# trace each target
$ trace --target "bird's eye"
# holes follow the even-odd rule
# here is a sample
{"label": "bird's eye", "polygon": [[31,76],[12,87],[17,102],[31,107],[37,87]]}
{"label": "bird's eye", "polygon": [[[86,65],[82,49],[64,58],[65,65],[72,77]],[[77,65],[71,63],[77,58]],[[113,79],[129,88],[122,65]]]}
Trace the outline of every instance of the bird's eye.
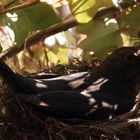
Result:
{"label": "bird's eye", "polygon": [[128,53],[127,55],[126,53],[125,60],[132,63],[135,61],[136,56],[132,53]]}

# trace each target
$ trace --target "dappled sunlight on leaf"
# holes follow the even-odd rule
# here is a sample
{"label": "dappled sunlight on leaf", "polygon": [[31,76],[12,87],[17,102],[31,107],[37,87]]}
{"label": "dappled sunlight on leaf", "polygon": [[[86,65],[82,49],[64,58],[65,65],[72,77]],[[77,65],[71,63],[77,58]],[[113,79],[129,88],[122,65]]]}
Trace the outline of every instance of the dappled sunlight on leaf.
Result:
{"label": "dappled sunlight on leaf", "polygon": [[33,73],[40,70],[45,68],[49,68],[58,64],[68,64],[69,60],[68,59],[68,48],[57,45],[56,45],[51,48],[47,48],[46,46],[39,44],[32,46],[32,49],[28,50],[24,50],[24,51],[18,54],[18,60],[20,69],[25,73]]}
{"label": "dappled sunlight on leaf", "polygon": [[131,46],[132,45],[133,47],[134,43],[135,42],[131,42],[130,38],[131,40],[131,38],[129,34],[121,33],[121,36],[123,41],[123,45],[126,46]]}
{"label": "dappled sunlight on leaf", "polygon": [[138,34],[140,30],[140,17],[139,19],[140,13],[140,5],[133,7],[132,10],[131,10],[127,13],[128,14],[117,19],[119,24],[120,30],[122,30],[124,33],[125,34],[129,36],[130,37],[129,44],[129,45],[134,44],[135,44],[133,38],[137,39],[139,43],[140,40],[138,36]]}
{"label": "dappled sunlight on leaf", "polygon": [[0,3],[4,4],[3,5],[7,4],[12,0],[1,0]]}
{"label": "dappled sunlight on leaf", "polygon": [[108,51],[111,51],[117,47],[121,47],[123,45],[122,43],[122,39],[119,32],[119,27],[117,21],[114,19],[100,18],[102,19],[93,20],[95,21],[90,21],[88,24],[84,25],[79,25],[78,27],[78,31],[80,31],[82,33],[87,34],[87,38],[81,42],[78,46],[84,49],[85,50],[92,51],[96,53],[96,54],[100,54],[100,56],[104,55],[108,53]]}
{"label": "dappled sunlight on leaf", "polygon": [[97,38],[93,36],[95,35],[91,34],[90,35],[86,40],[82,41],[79,45],[79,47],[83,48],[85,50],[91,51],[95,52],[96,56],[101,57],[102,57],[113,51],[115,49],[119,47],[122,47],[122,39],[119,32],[117,31],[110,33],[105,35],[98,38],[97,36]]}
{"label": "dappled sunlight on leaf", "polygon": [[[9,26],[14,32],[15,34],[15,40],[16,42],[18,47],[19,47],[24,44],[25,40],[29,34],[30,34],[34,31],[40,30],[46,28],[51,25],[56,23],[60,21],[60,20],[51,8],[45,3],[40,3],[35,5],[34,5],[27,8],[22,9],[17,11],[13,13],[7,13],[5,17],[5,25]],[[53,18],[50,20],[49,20],[52,16]]]}
{"label": "dappled sunlight on leaf", "polygon": [[72,12],[73,16],[74,15],[78,22],[82,23],[86,23],[90,21],[95,15],[98,9],[102,7],[108,7],[113,5],[112,0],[101,0],[103,1],[95,0],[70,0],[70,5]]}
{"label": "dappled sunlight on leaf", "polygon": [[68,64],[69,60],[68,62],[68,48],[64,47],[58,45],[58,46],[55,46],[55,49],[57,47],[57,52],[55,53],[57,57],[61,64]]}
{"label": "dappled sunlight on leaf", "polygon": [[79,21],[77,22],[81,22],[84,23],[90,21],[92,18],[96,13],[98,7],[94,4],[96,4],[96,0],[87,0],[89,1],[85,0],[71,0],[70,3],[70,5],[72,12],[77,20]]}

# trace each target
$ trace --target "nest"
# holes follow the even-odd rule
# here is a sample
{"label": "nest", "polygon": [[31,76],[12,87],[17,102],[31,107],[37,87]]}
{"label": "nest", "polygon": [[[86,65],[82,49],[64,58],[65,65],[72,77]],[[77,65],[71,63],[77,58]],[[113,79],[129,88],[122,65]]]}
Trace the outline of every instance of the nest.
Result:
{"label": "nest", "polygon": [[[132,139],[136,140],[140,138],[140,114],[139,110],[140,104],[140,95],[138,95],[136,104],[135,105],[131,111],[127,113],[117,117],[116,118],[112,120],[108,120],[99,122],[82,120],[70,119],[72,120],[57,120],[56,118],[48,117],[42,115],[37,112],[33,111],[32,108],[29,107],[11,95],[11,94],[7,87],[2,83],[1,82],[0,99],[0,139],[3,140],[59,140],[99,140],[119,140],[128,139],[126,140]],[[64,68],[64,69],[66,73],[66,68]]]}
{"label": "nest", "polygon": [[133,109],[129,112],[120,116],[119,116],[112,120],[104,121],[100,122],[80,120],[73,120],[75,119],[67,120],[61,120],[61,121],[54,118],[48,117],[47,118],[41,114],[35,112],[30,108],[22,103],[17,99],[10,95],[10,93],[5,86],[2,86],[1,90],[0,99],[0,139],[3,140],[14,140],[12,139],[29,140],[33,139],[36,140],[83,140],[106,139],[111,139],[116,140],[121,139],[135,139],[135,140],[140,138],[140,114],[139,112],[140,100],[139,96],[137,102]]}

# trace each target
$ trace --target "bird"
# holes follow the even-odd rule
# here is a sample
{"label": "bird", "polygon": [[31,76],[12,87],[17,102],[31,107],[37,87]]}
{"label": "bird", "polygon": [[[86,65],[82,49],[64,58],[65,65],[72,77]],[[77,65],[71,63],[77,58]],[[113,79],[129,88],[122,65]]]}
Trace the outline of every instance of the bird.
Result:
{"label": "bird", "polygon": [[0,73],[8,87],[13,96],[17,98],[21,101],[38,111],[46,115],[61,119],[72,119],[97,120],[105,120],[111,119],[126,112],[130,111],[135,104],[136,97],[139,92],[139,88],[140,64],[140,45],[135,47],[125,47],[119,48],[114,51],[104,59],[100,66],[91,71],[81,72],[70,74],[65,75],[51,74],[44,73],[36,75],[28,76],[24,76],[20,74],[13,71],[4,61],[0,59]]}

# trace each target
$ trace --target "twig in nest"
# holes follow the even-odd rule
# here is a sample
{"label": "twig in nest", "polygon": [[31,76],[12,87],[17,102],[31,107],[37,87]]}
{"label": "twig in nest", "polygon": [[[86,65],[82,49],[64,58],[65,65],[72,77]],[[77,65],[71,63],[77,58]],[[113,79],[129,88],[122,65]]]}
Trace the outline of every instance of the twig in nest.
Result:
{"label": "twig in nest", "polygon": [[138,111],[140,108],[140,91],[139,94],[137,96],[136,103],[132,110],[133,111],[138,112]]}

